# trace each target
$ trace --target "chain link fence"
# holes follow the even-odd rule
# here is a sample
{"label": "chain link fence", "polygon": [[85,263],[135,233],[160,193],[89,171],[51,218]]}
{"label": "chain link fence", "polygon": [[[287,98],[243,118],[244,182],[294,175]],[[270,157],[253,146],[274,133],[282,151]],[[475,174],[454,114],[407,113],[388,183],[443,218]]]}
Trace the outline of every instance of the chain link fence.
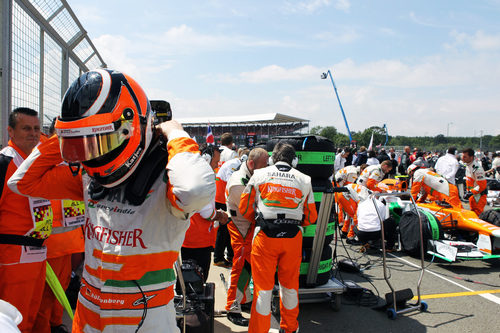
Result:
{"label": "chain link fence", "polygon": [[9,112],[18,107],[27,107],[32,108],[39,112],[41,123],[45,129],[49,127],[52,119],[60,113],[60,106],[62,98],[69,84],[83,72],[97,68],[106,67],[105,63],[72,10],[65,0],[2,0],[0,16],[0,59],[1,66],[0,77],[0,121],[1,145],[6,146],[8,139],[7,129]]}

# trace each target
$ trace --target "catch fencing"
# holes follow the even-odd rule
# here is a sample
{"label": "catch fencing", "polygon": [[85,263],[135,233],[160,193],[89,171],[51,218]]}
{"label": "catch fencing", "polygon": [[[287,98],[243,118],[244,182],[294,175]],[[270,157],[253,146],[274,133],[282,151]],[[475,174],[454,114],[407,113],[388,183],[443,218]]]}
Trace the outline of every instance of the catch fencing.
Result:
{"label": "catch fencing", "polygon": [[0,74],[0,129],[2,146],[6,145],[8,138],[7,127],[9,113],[17,107],[29,107],[39,112],[41,123],[45,129],[49,128],[52,119],[60,113],[60,107],[62,98],[69,85],[75,79],[82,73],[91,69],[106,67],[105,63],[66,0],[2,0],[0,11],[0,61],[1,65]]}

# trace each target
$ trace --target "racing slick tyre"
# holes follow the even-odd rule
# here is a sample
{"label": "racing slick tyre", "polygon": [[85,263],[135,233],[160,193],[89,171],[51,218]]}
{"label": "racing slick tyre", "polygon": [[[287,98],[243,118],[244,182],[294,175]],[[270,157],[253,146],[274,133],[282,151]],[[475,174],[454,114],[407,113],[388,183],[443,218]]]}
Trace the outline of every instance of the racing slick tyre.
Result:
{"label": "racing slick tyre", "polygon": [[492,210],[483,211],[479,216],[480,219],[487,222],[492,224],[498,227],[500,227],[500,210],[494,209],[490,209]]}
{"label": "racing slick tyre", "polygon": [[[316,224],[314,224],[307,226],[303,227],[303,241],[302,245],[304,249],[307,248],[312,248],[316,230]],[[332,222],[328,223],[326,232],[325,233],[325,240],[324,242],[325,246],[329,244],[333,241],[333,237],[335,232],[335,221],[332,220]]]}
{"label": "racing slick tyre", "polygon": [[[323,193],[333,191],[334,187],[332,183],[329,179],[324,179],[312,178],[311,181],[313,192],[316,207],[318,214],[320,210],[320,206],[323,195]],[[329,221],[333,221],[333,220],[336,216],[336,215],[332,206],[331,212],[331,216]]]}
{"label": "racing slick tyre", "polygon": [[316,281],[313,285],[309,286],[306,284],[307,280],[307,275],[309,267],[311,257],[312,253],[312,249],[308,248],[303,248],[302,262],[300,266],[299,287],[303,288],[312,287],[318,286],[326,284],[331,277],[332,262],[333,258],[331,246],[325,243],[322,252],[320,260],[318,267],[318,272],[317,276]]}
{"label": "racing slick tyre", "polygon": [[488,190],[493,191],[500,191],[500,181],[495,179],[487,179],[487,186]]}

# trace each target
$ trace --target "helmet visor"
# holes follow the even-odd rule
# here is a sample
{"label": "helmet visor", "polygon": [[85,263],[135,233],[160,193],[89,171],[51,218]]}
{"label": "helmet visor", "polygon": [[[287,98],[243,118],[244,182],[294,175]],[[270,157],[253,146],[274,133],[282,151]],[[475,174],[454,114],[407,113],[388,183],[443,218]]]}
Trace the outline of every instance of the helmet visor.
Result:
{"label": "helmet visor", "polygon": [[122,143],[130,137],[131,129],[131,122],[123,122],[118,130],[105,133],[81,135],[75,136],[77,130],[68,135],[68,133],[63,130],[58,130],[58,135],[61,153],[63,159],[68,162],[79,162],[92,160],[108,153],[119,147]]}

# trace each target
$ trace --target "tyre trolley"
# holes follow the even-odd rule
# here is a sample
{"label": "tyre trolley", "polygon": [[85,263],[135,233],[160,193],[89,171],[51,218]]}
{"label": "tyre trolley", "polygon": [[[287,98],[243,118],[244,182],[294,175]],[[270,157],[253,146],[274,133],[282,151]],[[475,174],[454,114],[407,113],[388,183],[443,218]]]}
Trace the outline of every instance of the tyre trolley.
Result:
{"label": "tyre trolley", "polygon": [[[331,276],[326,283],[322,285],[316,286],[319,266],[323,247],[324,247],[326,231],[334,201],[334,192],[342,192],[348,190],[345,188],[331,188],[323,192],[317,219],[315,233],[313,241],[311,257],[306,280],[306,286],[314,286],[310,288],[305,288],[299,287],[298,291],[299,299],[299,303],[313,303],[328,302],[334,311],[339,311],[341,304],[341,295],[345,290],[345,286],[338,280]],[[279,286],[274,287],[271,307],[272,313],[275,317],[279,317],[280,306],[279,301]]]}
{"label": "tyre trolley", "polygon": [[[392,292],[385,295],[387,306],[386,313],[389,319],[396,319],[398,314],[402,314],[418,310],[422,311],[426,311],[428,308],[427,302],[421,300],[420,286],[422,281],[425,270],[422,220],[416,204],[413,198],[409,192],[401,192],[397,193],[374,193],[371,199],[375,207],[381,226],[381,240],[382,246],[383,268],[384,279]],[[409,288],[396,291],[390,282],[390,278],[387,271],[386,252],[385,244],[384,223],[379,211],[377,208],[375,200],[379,197],[410,197],[412,206],[417,213],[419,218],[421,266],[419,278],[417,284],[417,303],[408,305],[405,303],[413,298],[413,291]]]}

